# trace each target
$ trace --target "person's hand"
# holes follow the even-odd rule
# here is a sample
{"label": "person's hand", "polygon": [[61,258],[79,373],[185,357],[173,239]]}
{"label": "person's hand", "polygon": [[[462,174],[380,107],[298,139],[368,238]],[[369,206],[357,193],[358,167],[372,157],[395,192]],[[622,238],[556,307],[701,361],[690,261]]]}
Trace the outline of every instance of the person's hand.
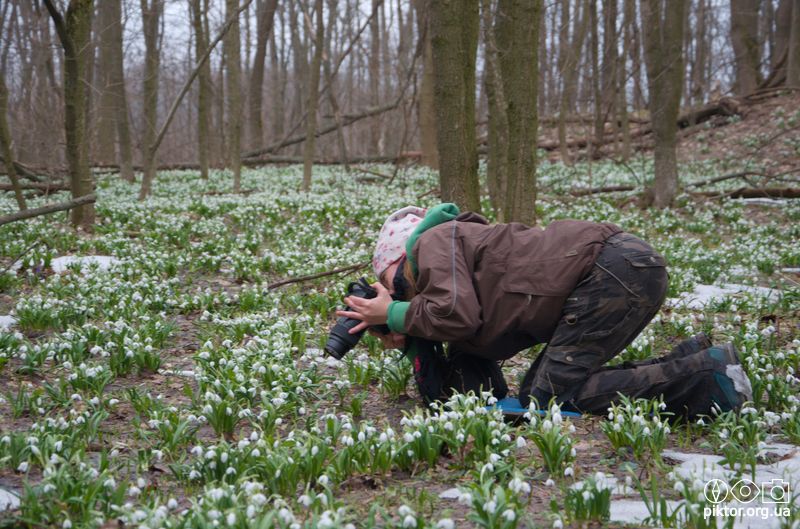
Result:
{"label": "person's hand", "polygon": [[353,310],[348,311],[340,310],[335,311],[337,316],[343,316],[354,319],[361,320],[361,322],[352,328],[348,333],[353,334],[360,332],[370,326],[383,324],[387,323],[388,307],[392,300],[391,296],[388,291],[379,281],[371,285],[378,293],[376,297],[372,299],[366,299],[358,297],[349,296],[344,298],[344,302]]}
{"label": "person's hand", "polygon": [[368,329],[368,331],[371,335],[380,339],[385,349],[403,349],[405,346],[405,335],[399,333],[391,332],[387,335],[373,329]]}

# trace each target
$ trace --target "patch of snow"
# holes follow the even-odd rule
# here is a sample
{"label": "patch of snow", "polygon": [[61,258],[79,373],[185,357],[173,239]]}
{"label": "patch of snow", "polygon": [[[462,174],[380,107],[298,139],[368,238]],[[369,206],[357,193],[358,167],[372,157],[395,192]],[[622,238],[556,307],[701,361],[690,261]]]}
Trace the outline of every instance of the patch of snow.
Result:
{"label": "patch of snow", "polygon": [[738,284],[724,284],[720,286],[710,285],[696,285],[694,291],[682,294],[677,298],[670,298],[665,301],[668,306],[692,309],[702,309],[711,302],[721,300],[727,297],[735,296],[739,294],[750,294],[759,297],[763,297],[771,301],[775,301],[781,297],[781,291],[764,287],[742,285]]}
{"label": "patch of snow", "polygon": [[787,273],[800,274],[800,268],[794,267],[790,267],[786,268],[782,268],[780,271],[784,273]]}
{"label": "patch of snow", "polygon": [[[641,524],[650,514],[644,502],[637,500],[619,499],[621,500],[612,500],[610,507],[610,521],[615,522],[622,522],[632,524]],[[679,505],[680,501],[671,500],[667,500],[668,509],[672,511]]]}
{"label": "patch of snow", "polygon": [[20,505],[20,500],[18,496],[14,493],[4,489],[0,487],[0,512],[17,509]]}
{"label": "patch of snow", "polygon": [[[636,490],[624,483],[620,483],[618,479],[615,476],[607,475],[603,477],[603,482],[604,488],[610,489],[612,495],[621,496],[625,496],[635,494]],[[571,485],[570,488],[575,489],[582,489],[584,481],[582,480]]]}
{"label": "patch of snow", "polygon": [[757,198],[752,198],[736,199],[742,203],[749,204],[762,205],[776,207],[781,207],[789,203],[787,200],[783,200],[771,198],[763,197],[755,197]]}
{"label": "patch of snow", "polygon": [[[662,455],[681,463],[672,469],[677,475],[688,478],[695,477],[705,480],[715,478],[735,482],[734,472],[721,464],[722,456],[706,454],[694,454],[665,450]],[[759,483],[769,482],[775,479],[781,479],[796,486],[800,486],[800,447],[783,444],[767,444],[764,451],[775,453],[783,459],[769,464],[757,464],[754,482]]]}
{"label": "patch of snow", "polygon": [[438,494],[439,498],[446,499],[457,499],[462,495],[458,488],[450,488]]}
{"label": "patch of snow", "polygon": [[16,325],[17,320],[14,316],[8,315],[0,315],[0,331],[6,332]]}
{"label": "patch of snow", "polygon": [[113,265],[119,262],[117,258],[109,256],[101,256],[94,255],[85,257],[75,256],[65,256],[54,258],[51,262],[51,267],[55,273],[60,274],[65,272],[72,266],[78,264],[83,272],[95,265],[101,270],[107,270]]}

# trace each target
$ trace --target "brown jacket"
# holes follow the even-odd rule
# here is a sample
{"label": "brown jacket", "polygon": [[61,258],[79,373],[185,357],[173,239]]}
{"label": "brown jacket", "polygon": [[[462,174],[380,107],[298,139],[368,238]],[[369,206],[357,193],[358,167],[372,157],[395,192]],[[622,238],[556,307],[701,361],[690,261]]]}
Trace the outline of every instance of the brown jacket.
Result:
{"label": "brown jacket", "polygon": [[526,348],[549,340],[561,316],[561,309],[568,295],[592,267],[605,239],[622,230],[614,224],[571,220],[554,221],[544,229],[516,223],[490,225],[486,218],[467,211],[451,221],[434,226],[421,234],[412,249],[419,271],[417,278],[417,294],[410,303],[396,302],[399,307],[390,307],[389,325],[392,330],[433,340],[450,342],[454,349],[478,356],[500,360],[508,358]]}

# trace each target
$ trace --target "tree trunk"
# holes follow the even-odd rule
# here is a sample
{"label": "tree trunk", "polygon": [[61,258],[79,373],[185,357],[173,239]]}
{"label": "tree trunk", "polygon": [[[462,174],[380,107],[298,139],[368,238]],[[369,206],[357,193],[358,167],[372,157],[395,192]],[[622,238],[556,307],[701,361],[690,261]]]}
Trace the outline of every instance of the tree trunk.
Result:
{"label": "tree trunk", "polygon": [[249,107],[248,119],[249,127],[249,144],[251,149],[255,149],[264,143],[262,110],[264,73],[267,45],[272,35],[274,23],[274,16],[277,6],[277,0],[260,0],[257,7],[257,40],[254,60],[252,68],[248,95]]}
{"label": "tree trunk", "polygon": [[[85,69],[87,62],[85,55],[90,48],[91,26],[93,7],[93,0],[70,0],[65,19],[50,0],[45,0],[45,4],[53,20],[64,51],[64,116],[67,158],[70,172],[70,185],[73,199],[92,193],[93,183],[87,154],[86,119],[86,97]],[[93,229],[95,213],[92,203],[71,209],[71,221],[74,227],[80,226],[88,231]]]}
{"label": "tree trunk", "polygon": [[707,70],[708,48],[707,44],[708,20],[708,8],[706,4],[706,0],[698,0],[698,5],[696,17],[697,28],[695,34],[695,43],[694,64],[692,70],[692,101],[695,105],[704,103],[704,97],[707,93],[709,87],[707,78],[705,74]]}
{"label": "tree trunk", "polygon": [[782,78],[786,72],[786,61],[782,64],[778,64],[781,59],[785,54],[788,60],[788,47],[791,36],[792,25],[793,5],[797,4],[797,0],[780,0],[775,15],[775,52],[771,62],[771,66],[774,71],[773,73],[776,78]]}
{"label": "tree trunk", "polygon": [[[110,164],[115,162],[115,148],[114,144],[115,132],[115,115],[117,111],[116,98],[111,88],[111,75],[113,68],[115,2],[111,0],[99,2],[97,18],[98,60],[96,77],[98,82],[99,99],[97,107],[97,116],[95,132],[95,160],[102,164]],[[116,24],[121,21],[117,18]]]}
{"label": "tree trunk", "polygon": [[[210,142],[209,141],[209,123],[211,112],[211,79],[210,61],[206,61],[201,68],[198,81],[197,125],[198,159],[200,170],[201,179],[208,179]],[[201,0],[191,0],[190,6],[192,17],[192,24],[195,37],[195,61],[199,59],[205,51],[208,45],[208,36],[205,29]]]}
{"label": "tree trunk", "polygon": [[[239,192],[241,185],[241,119],[242,115],[241,106],[241,73],[240,30],[239,17],[237,17],[225,35],[223,42],[223,48],[226,60],[227,124],[226,131],[228,150],[227,158],[229,167],[232,171],[234,179],[233,186],[234,192]],[[238,0],[226,0],[226,18],[233,16],[238,10]]]}
{"label": "tree trunk", "polygon": [[10,135],[7,122],[8,98],[8,93],[6,84],[4,71],[0,67],[0,153],[2,153],[4,163],[9,178],[12,184],[17,202],[20,210],[25,210],[27,206],[21,190],[15,167]]}
{"label": "tree trunk", "polygon": [[642,0],[641,9],[649,93],[649,104],[655,143],[654,153],[655,159],[654,205],[660,209],[671,205],[678,191],[678,178],[676,158],[676,142],[677,124],[684,73],[682,55],[684,12],[687,0]]}
{"label": "tree trunk", "polygon": [[443,200],[457,203],[461,208],[480,212],[480,194],[477,174],[478,164],[475,125],[475,79],[476,57],[479,28],[479,9],[478,0],[438,0],[431,3],[430,20],[434,73],[434,98],[440,171],[440,187]]}
{"label": "tree trunk", "polygon": [[315,145],[315,137],[317,125],[317,108],[319,93],[320,70],[324,45],[323,0],[315,0],[316,28],[314,43],[314,53],[310,69],[310,81],[308,89],[306,138],[304,146],[304,164],[302,190],[308,192],[311,186],[313,161]]}
{"label": "tree trunk", "polygon": [[419,89],[418,118],[420,134],[420,144],[422,155],[421,163],[435,170],[439,169],[438,153],[436,142],[436,124],[434,104],[434,76],[430,26],[429,22],[430,0],[415,0],[414,4],[417,16],[417,23],[419,38],[424,39],[422,45],[423,55],[422,76]]}
{"label": "tree trunk", "polygon": [[747,95],[755,91],[762,78],[759,71],[760,59],[758,36],[759,0],[730,0],[731,40],[734,52],[736,77],[734,92],[740,95]]}
{"label": "tree trunk", "polygon": [[[368,58],[369,92],[371,106],[376,106],[380,104],[380,81],[381,77],[380,70],[381,63],[380,12],[370,20],[370,46]],[[382,154],[380,138],[380,121],[377,119],[372,119],[370,125],[370,139],[369,148],[371,154]],[[374,12],[380,7],[379,0],[372,0],[372,11]]]}
{"label": "tree trunk", "polygon": [[496,32],[500,69],[506,105],[506,113],[508,126],[506,163],[507,179],[506,195],[504,202],[504,217],[506,221],[515,221],[531,225],[535,224],[536,176],[536,150],[538,123],[537,101],[538,81],[538,34],[542,5],[541,0],[499,0]]}
{"label": "tree trunk", "polygon": [[129,119],[129,113],[124,73],[123,34],[121,0],[108,0],[114,7],[112,26],[111,56],[110,89],[114,97],[114,104],[115,112],[114,119],[121,178],[131,183],[135,181],[133,166],[132,144]]}
{"label": "tree trunk", "polygon": [[142,143],[142,150],[144,154],[142,183],[139,195],[139,200],[146,198],[150,193],[156,170],[156,156],[151,147],[154,143],[156,136],[160,55],[160,47],[159,28],[163,5],[161,0],[140,0],[141,12],[145,45],[145,60],[143,90],[143,105],[144,131]]}
{"label": "tree trunk", "polygon": [[348,159],[348,152],[347,145],[345,140],[342,113],[339,105],[335,83],[336,79],[331,65],[333,53],[332,45],[333,35],[333,30],[336,26],[336,15],[338,11],[338,0],[331,0],[328,7],[329,11],[327,27],[330,29],[325,35],[325,50],[323,63],[323,67],[326,81],[328,88],[328,98],[337,128],[337,144],[341,161],[346,171],[350,170]]}
{"label": "tree trunk", "polygon": [[792,1],[791,28],[788,44],[787,69],[787,76],[786,85],[793,87],[800,87],[800,1],[794,0]]}
{"label": "tree trunk", "polygon": [[508,122],[507,109],[498,61],[497,41],[495,37],[497,29],[495,22],[498,15],[492,12],[492,0],[482,0],[481,6],[484,34],[484,45],[485,75],[484,79],[488,108],[488,134],[487,179],[490,201],[498,222],[505,222],[505,201],[507,185],[507,170]]}

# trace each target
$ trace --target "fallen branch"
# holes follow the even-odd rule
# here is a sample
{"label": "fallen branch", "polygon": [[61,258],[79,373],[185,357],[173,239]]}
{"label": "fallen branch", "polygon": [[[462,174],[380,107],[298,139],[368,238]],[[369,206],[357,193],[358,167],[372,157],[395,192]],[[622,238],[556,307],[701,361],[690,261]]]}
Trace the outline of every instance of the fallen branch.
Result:
{"label": "fallen branch", "polygon": [[630,185],[618,185],[614,186],[605,186],[592,188],[571,190],[570,195],[577,197],[604,193],[626,191],[631,191],[636,189],[636,186]]}
{"label": "fallen branch", "polygon": [[[57,183],[55,184],[31,182],[33,183],[21,184],[19,186],[21,190],[35,190],[44,192],[67,191],[71,188],[63,183]],[[13,191],[14,189],[13,184],[0,184],[0,191]]]}
{"label": "fallen branch", "polygon": [[742,171],[728,174],[696,182],[688,183],[685,187],[690,188],[702,187],[707,185],[738,178],[745,178],[749,176],[765,176],[764,173],[753,171]]}
{"label": "fallen branch", "polygon": [[[35,174],[33,169],[17,161],[14,161],[13,164],[16,171],[18,175],[34,182],[42,182],[42,178]],[[3,162],[5,164],[4,158],[0,155],[0,162]]]}
{"label": "fallen branch", "polygon": [[0,226],[13,222],[26,219],[53,213],[72,209],[87,204],[96,202],[96,195],[93,193],[69,201],[16,212],[11,214],[0,217]]}
{"label": "fallen branch", "polygon": [[[395,109],[399,106],[403,99],[401,93],[401,97],[390,103],[381,106],[369,108],[357,114],[348,114],[342,115],[341,123],[334,123],[325,127],[318,129],[315,134],[315,139],[337,130],[341,127],[346,127],[366,118],[376,116]],[[269,145],[263,148],[243,153],[243,158],[252,158],[272,153],[278,150],[288,146],[304,142],[306,138],[306,134],[302,134]]]}
{"label": "fallen branch", "polygon": [[695,192],[691,194],[696,196],[720,198],[724,197],[733,198],[800,198],[800,188],[744,188],[744,187],[729,192],[723,193],[716,191]]}
{"label": "fallen branch", "polygon": [[363,263],[355,264],[325,272],[303,276],[295,278],[282,280],[271,284],[267,286],[268,291],[284,285],[295,283],[302,282],[336,274],[348,272],[353,272],[365,268],[372,263],[368,261]]}

